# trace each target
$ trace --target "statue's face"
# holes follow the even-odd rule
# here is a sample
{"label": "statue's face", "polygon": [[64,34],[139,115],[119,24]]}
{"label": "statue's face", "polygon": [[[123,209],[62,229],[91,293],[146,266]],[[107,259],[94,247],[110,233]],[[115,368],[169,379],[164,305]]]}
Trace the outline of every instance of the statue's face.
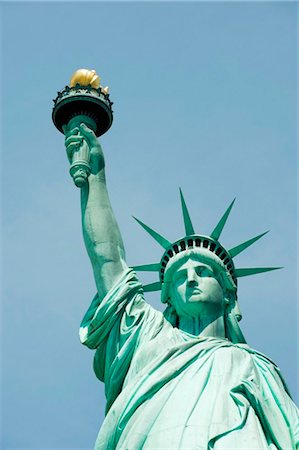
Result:
{"label": "statue's face", "polygon": [[179,316],[187,316],[196,317],[202,314],[217,313],[222,314],[224,309],[224,291],[218,280],[219,276],[211,266],[203,263],[192,257],[191,257],[181,266],[180,266],[173,276],[170,289],[171,302]]}

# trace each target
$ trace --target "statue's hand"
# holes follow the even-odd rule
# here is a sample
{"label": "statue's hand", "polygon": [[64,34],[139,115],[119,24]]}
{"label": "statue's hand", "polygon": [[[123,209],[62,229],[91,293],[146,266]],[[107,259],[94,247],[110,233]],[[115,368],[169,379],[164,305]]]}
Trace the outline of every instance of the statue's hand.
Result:
{"label": "statue's hand", "polygon": [[65,136],[65,144],[69,161],[72,164],[73,154],[82,145],[87,144],[90,152],[90,157],[91,173],[95,175],[99,173],[105,166],[105,162],[102,148],[100,144],[93,131],[83,123],[78,127],[71,129],[64,125],[63,129]]}

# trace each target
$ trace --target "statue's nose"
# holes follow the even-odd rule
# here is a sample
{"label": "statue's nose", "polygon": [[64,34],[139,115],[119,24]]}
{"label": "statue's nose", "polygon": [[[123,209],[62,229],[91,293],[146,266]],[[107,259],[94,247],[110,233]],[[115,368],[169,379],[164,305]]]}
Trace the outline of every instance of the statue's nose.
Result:
{"label": "statue's nose", "polygon": [[188,273],[188,277],[187,282],[190,287],[194,286],[198,283],[198,279],[196,278],[198,278],[196,272],[193,270],[189,270]]}

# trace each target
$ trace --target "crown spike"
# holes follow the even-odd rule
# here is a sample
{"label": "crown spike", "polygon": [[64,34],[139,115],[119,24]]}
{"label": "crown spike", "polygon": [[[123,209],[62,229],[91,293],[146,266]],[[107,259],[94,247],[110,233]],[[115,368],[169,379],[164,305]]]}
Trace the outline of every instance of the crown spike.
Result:
{"label": "crown spike", "polygon": [[181,188],[179,188],[180,194],[181,204],[183,216],[184,223],[186,235],[191,235],[195,234],[195,233],[190,217],[184,198]]}
{"label": "crown spike", "polygon": [[269,232],[269,230],[248,240],[240,244],[229,250],[229,253],[232,258],[234,257],[245,250],[247,247],[251,246],[251,245],[262,237]]}
{"label": "crown spike", "polygon": [[135,217],[133,215],[133,217],[149,234],[165,249],[167,249],[170,245],[171,247],[171,242],[169,241],[165,238],[152,229]]}
{"label": "crown spike", "polygon": [[218,240],[224,227],[231,210],[236,199],[234,199],[216,226],[211,234],[211,237],[216,240]]}
{"label": "crown spike", "polygon": [[241,277],[253,275],[261,273],[276,270],[284,268],[282,267],[266,267],[264,268],[243,268],[235,269],[236,277],[239,278]]}
{"label": "crown spike", "polygon": [[132,266],[132,269],[136,271],[158,271],[159,273],[160,267],[160,263],[155,263],[151,264],[148,264],[136,266]]}
{"label": "crown spike", "polygon": [[148,284],[143,286],[143,291],[146,292],[152,292],[156,291],[161,290],[161,282],[153,282],[155,283]]}

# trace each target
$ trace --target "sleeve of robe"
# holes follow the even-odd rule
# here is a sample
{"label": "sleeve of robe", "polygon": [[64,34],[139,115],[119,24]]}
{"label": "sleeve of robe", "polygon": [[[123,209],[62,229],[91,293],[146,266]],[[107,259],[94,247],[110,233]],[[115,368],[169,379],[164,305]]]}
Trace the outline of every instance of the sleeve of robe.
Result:
{"label": "sleeve of robe", "polygon": [[107,401],[107,411],[121,390],[135,350],[142,339],[152,339],[162,328],[165,322],[164,315],[145,302],[141,285],[133,270],[128,269],[121,277],[100,303],[97,295],[96,295],[82,321],[79,332],[81,342],[92,349],[96,349],[94,360],[94,370],[97,377],[105,383],[105,390]]}

